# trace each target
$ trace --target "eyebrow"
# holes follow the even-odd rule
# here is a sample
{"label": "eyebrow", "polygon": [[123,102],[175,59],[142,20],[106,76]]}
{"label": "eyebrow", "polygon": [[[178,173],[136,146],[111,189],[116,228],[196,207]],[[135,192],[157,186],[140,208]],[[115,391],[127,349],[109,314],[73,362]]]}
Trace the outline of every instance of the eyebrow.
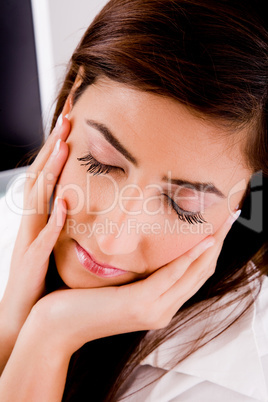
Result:
{"label": "eyebrow", "polygon": [[[90,119],[86,119],[86,123],[93,128],[97,129],[112,146],[116,149],[128,160],[138,168],[138,162],[136,158],[124,147],[114,135],[108,127],[102,123]],[[213,183],[209,182],[192,182],[179,179],[175,179],[167,178],[165,175],[162,180],[175,185],[183,186],[205,193],[205,192],[212,193],[222,198],[227,198]]]}
{"label": "eyebrow", "polygon": [[183,186],[190,189],[194,189],[198,191],[198,192],[209,193],[215,194],[221,198],[226,198],[226,197],[213,183],[209,182],[193,182],[177,179],[172,179],[166,177],[166,176],[162,179],[165,181],[179,186]]}
{"label": "eyebrow", "polygon": [[98,130],[110,144],[122,154],[125,158],[131,162],[136,166],[138,166],[138,164],[137,160],[118,140],[112,133],[108,127],[101,123],[91,120],[86,119],[86,123],[90,126]]}

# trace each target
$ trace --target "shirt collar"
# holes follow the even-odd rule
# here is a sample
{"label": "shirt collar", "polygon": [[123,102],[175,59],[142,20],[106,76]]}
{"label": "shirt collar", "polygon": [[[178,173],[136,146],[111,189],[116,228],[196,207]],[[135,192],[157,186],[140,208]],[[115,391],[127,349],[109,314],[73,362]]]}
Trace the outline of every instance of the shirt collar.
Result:
{"label": "shirt collar", "polygon": [[196,383],[197,378],[203,381],[208,381],[260,401],[267,401],[268,397],[264,374],[255,337],[254,324],[256,314],[255,302],[246,313],[236,322],[220,335],[208,343],[192,354],[182,362],[173,368],[170,368],[170,361],[174,355],[174,349],[178,343],[176,335],[161,345],[141,362],[142,365],[148,364],[152,366],[185,374],[192,377],[193,384]]}

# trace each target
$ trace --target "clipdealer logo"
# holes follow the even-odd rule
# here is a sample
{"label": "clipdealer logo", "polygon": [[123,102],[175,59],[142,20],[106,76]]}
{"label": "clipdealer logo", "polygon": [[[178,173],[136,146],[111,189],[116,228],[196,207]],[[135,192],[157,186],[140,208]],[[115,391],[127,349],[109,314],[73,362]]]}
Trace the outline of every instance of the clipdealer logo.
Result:
{"label": "clipdealer logo", "polygon": [[130,235],[134,233],[136,234],[151,235],[165,235],[172,234],[170,235],[189,234],[203,234],[208,235],[213,233],[213,225],[209,223],[205,223],[199,227],[196,225],[191,225],[177,220],[172,223],[166,218],[163,225],[157,222],[152,223],[146,222],[138,222],[135,218],[131,218],[121,223],[120,225],[106,218],[105,218],[103,222],[93,222],[92,224],[86,223],[77,223],[74,218],[67,218],[66,227],[67,234],[74,235],[85,235],[88,239],[94,235],[112,235],[116,240],[123,234]]}
{"label": "clipdealer logo", "polygon": [[[167,213],[170,214],[170,211],[165,211],[162,204],[158,210],[150,211],[149,204],[155,197],[144,198],[143,190],[136,185],[128,185],[124,187],[119,191],[118,183],[111,177],[105,177],[105,180],[109,179],[114,190],[114,196],[111,203],[105,209],[94,211],[91,210],[91,201],[90,178],[88,174],[86,181],[86,188],[82,188],[75,183],[64,186],[56,185],[57,191],[62,198],[67,192],[71,191],[73,197],[76,201],[76,205],[71,209],[67,211],[68,215],[67,224],[69,224],[69,230],[75,230],[86,233],[91,237],[93,229],[103,233],[109,233],[109,230],[114,231],[115,235],[120,235],[124,229],[128,233],[134,230],[146,234],[158,234],[161,228],[162,233],[183,233],[191,231],[191,233],[200,233],[200,230],[206,230],[201,233],[211,234],[212,226],[205,223],[201,225],[190,225],[178,220],[171,225],[170,221],[165,219],[164,224],[143,222],[134,221],[130,219],[126,220],[120,228],[116,222],[110,222],[102,223],[88,225],[80,223],[76,225],[75,220],[71,218],[80,212],[85,208],[87,214],[98,216],[107,214],[119,205],[122,212],[131,216],[138,216],[143,212],[148,216],[155,216]],[[247,217],[242,213],[238,220],[241,225],[257,233],[263,232],[263,175],[261,170],[253,175],[248,185],[244,179],[233,186],[228,195],[228,206],[230,214],[232,213],[231,206],[231,200],[233,196],[239,192],[244,192],[248,186],[249,192],[248,200],[249,208]],[[18,175],[8,183],[6,194],[6,202],[9,209],[15,214],[24,215],[40,214],[44,213],[44,203],[38,204],[37,208],[28,203],[27,206],[23,206],[23,199],[17,201],[16,194],[22,189],[26,179],[29,178],[35,180],[34,174],[26,172]],[[129,201],[138,202],[142,202],[142,209],[134,210],[126,210],[123,203]],[[48,187],[38,189],[41,193],[49,191],[50,182],[53,178],[48,177],[47,183]],[[128,189],[137,191],[138,195],[129,197],[125,193]],[[147,188],[156,190],[161,192],[161,186],[154,184],[150,184]],[[51,211],[53,197],[51,197],[51,203],[47,207]],[[190,198],[197,199],[197,195],[193,194]]]}

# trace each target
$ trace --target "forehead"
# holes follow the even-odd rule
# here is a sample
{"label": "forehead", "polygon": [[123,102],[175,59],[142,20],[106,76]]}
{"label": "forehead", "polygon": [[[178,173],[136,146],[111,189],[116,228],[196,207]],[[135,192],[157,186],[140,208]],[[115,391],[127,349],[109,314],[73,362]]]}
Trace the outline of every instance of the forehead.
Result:
{"label": "forehead", "polygon": [[242,150],[247,134],[246,130],[234,133],[203,118],[197,117],[184,106],[174,100],[131,88],[125,85],[103,78],[87,89],[76,105],[77,113],[81,114],[81,118],[91,118],[108,126],[117,138],[134,156],[140,163],[141,168],[145,169],[152,176],[166,175],[169,170],[173,177],[191,181],[203,181],[217,183],[223,191],[228,191],[229,187],[242,178],[250,179],[251,173],[246,166]]}

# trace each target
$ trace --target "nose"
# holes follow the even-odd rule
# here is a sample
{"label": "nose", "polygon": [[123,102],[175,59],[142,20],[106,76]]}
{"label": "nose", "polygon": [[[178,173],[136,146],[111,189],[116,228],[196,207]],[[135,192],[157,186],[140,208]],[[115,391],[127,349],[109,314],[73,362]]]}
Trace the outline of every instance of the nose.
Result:
{"label": "nose", "polygon": [[142,222],[145,218],[142,209],[142,204],[140,200],[131,200],[125,201],[123,209],[121,204],[117,204],[115,208],[107,214],[98,216],[97,221],[97,225],[101,230],[96,231],[96,238],[99,248],[104,254],[111,255],[115,255],[130,254],[136,250],[143,236],[142,229],[143,224]]}
{"label": "nose", "polygon": [[140,241],[141,236],[138,232],[138,227],[134,221],[128,220],[121,221],[121,224],[119,225],[115,222],[107,220],[103,226],[106,233],[96,235],[97,242],[100,249],[103,253],[109,255],[113,255],[130,254],[136,250]]}

